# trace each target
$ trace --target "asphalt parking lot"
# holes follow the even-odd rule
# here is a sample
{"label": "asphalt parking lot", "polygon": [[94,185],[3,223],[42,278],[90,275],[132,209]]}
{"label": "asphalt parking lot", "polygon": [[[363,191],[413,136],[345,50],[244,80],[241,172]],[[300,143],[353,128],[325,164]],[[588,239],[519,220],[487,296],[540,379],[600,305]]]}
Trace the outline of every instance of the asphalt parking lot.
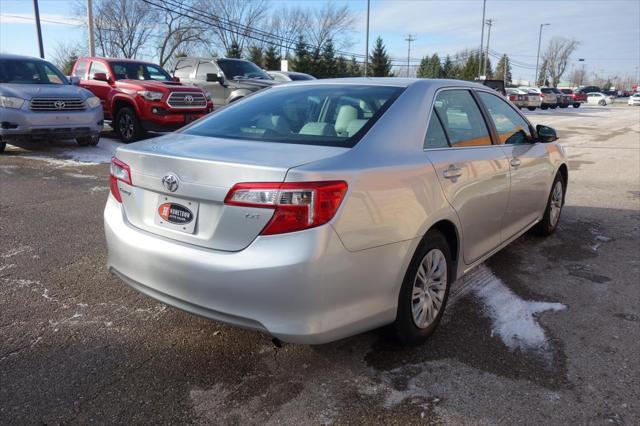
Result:
{"label": "asphalt parking lot", "polygon": [[636,424],[640,423],[640,158],[640,107],[583,107],[576,109],[527,113],[531,121],[556,127],[570,159],[570,178],[567,201],[557,234],[547,239],[526,235],[455,284],[444,321],[434,336],[423,347],[397,348],[385,328],[322,346],[287,345],[276,349],[269,336],[211,322],[157,303],[133,291],[107,273],[102,211],[108,192],[108,158],[120,143],[104,138],[96,148],[78,149],[73,143],[9,146],[0,161],[0,424],[67,423],[338,424],[382,423],[403,424]]}

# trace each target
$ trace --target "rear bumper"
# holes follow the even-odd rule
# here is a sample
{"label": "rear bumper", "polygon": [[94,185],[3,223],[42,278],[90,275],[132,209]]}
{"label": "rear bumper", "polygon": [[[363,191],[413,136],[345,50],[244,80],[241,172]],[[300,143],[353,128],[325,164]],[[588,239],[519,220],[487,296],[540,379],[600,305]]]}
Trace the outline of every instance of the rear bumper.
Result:
{"label": "rear bumper", "polygon": [[76,112],[34,112],[22,109],[0,108],[0,136],[6,140],[28,138],[73,138],[98,134],[102,131],[104,122],[102,108]]}
{"label": "rear bumper", "polygon": [[109,196],[104,215],[109,269],[133,288],[162,302],[204,317],[242,327],[264,331],[284,341],[309,344],[322,344],[394,322],[398,295],[404,260],[410,241],[355,253],[347,252],[330,225],[299,232],[258,238],[247,248],[238,252],[217,251],[180,243],[142,231],[129,224],[123,216],[121,205]]}

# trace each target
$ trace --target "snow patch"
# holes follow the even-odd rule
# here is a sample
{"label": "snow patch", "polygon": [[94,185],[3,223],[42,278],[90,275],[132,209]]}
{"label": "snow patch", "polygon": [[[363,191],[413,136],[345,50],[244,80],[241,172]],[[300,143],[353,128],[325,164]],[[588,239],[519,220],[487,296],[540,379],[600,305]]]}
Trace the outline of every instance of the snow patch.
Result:
{"label": "snow patch", "polygon": [[89,192],[90,191],[92,193],[104,191],[108,191],[109,189],[108,187],[104,186],[97,186],[90,188]]}
{"label": "snow patch", "polygon": [[19,149],[24,152],[16,157],[20,157],[44,161],[58,168],[67,167],[74,167],[92,165],[103,163],[109,163],[114,155],[116,150],[122,143],[110,138],[106,138],[102,137],[97,145],[93,147],[80,147],[73,141],[52,141],[46,150],[31,150],[33,151]]}
{"label": "snow patch", "polygon": [[82,179],[98,179],[98,177],[94,175],[86,175],[78,173],[65,173],[66,176]]}
{"label": "snow patch", "polygon": [[9,250],[2,254],[0,256],[1,257],[5,259],[18,255],[25,252],[31,251],[33,249],[29,246],[24,245],[26,246],[20,246],[20,247]]}

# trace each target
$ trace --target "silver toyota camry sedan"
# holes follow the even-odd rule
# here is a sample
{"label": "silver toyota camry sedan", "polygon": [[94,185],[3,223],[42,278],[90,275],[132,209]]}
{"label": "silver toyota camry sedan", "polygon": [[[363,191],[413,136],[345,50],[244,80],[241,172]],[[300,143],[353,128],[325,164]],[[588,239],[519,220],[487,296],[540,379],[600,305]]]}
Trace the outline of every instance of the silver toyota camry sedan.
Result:
{"label": "silver toyota camry sedan", "polygon": [[567,160],[554,130],[540,124],[535,129],[515,107],[496,92],[481,85],[461,81],[388,78],[319,80],[272,87],[224,108],[178,132],[119,148],[111,164],[110,193],[104,213],[109,269],[131,287],[162,302],[217,321],[263,331],[283,341],[312,344],[327,342],[392,323],[401,343],[421,343],[433,332],[445,310],[450,284],[531,228],[542,236],[552,234],[558,225],[568,182]]}

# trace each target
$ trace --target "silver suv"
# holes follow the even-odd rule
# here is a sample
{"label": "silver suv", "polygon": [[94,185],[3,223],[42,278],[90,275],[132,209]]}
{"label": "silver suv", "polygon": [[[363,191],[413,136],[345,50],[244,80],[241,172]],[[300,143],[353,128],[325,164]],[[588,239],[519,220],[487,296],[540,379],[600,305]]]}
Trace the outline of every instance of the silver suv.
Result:
{"label": "silver suv", "polygon": [[80,146],[97,145],[103,126],[103,113],[100,100],[89,91],[72,84],[55,66],[42,59],[13,55],[0,54],[0,152],[4,151],[7,141],[18,139],[75,139]]}

